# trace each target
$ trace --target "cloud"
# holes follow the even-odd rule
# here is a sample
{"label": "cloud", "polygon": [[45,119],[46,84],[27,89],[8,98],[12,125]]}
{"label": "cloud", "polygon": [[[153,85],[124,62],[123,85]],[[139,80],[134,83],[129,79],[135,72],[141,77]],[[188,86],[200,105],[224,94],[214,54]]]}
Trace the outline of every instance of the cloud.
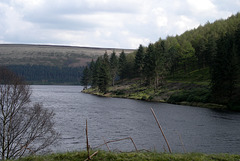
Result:
{"label": "cloud", "polygon": [[157,41],[160,37],[164,38],[169,35],[173,35],[180,34],[189,29],[194,28],[201,24],[203,25],[208,21],[212,22],[218,19],[227,17],[238,12],[240,5],[239,0],[179,0],[172,0],[168,1],[160,0],[101,0],[53,0],[49,1],[45,0],[36,0],[32,1],[26,0],[1,0],[0,5],[0,43],[28,43],[51,44],[59,44],[85,46],[111,47],[128,48],[137,48],[139,44],[148,45],[148,43]]}
{"label": "cloud", "polygon": [[187,2],[190,6],[190,8],[192,11],[192,13],[201,14],[199,13],[204,13],[208,12],[212,10],[215,10],[216,7],[215,6],[211,1],[212,0],[203,0],[199,1],[187,0]]}

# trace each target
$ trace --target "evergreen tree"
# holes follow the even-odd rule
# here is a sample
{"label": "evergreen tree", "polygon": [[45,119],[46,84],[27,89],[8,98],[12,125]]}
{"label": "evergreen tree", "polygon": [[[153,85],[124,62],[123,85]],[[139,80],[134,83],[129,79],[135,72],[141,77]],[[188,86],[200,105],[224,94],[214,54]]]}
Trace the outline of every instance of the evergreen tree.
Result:
{"label": "evergreen tree", "polygon": [[216,41],[217,41],[215,37],[212,35],[213,36],[209,36],[208,39],[206,46],[206,52],[205,50],[206,56],[206,62],[207,66],[211,68],[212,63],[213,61],[213,57],[217,56],[216,55],[217,50],[217,46]]}
{"label": "evergreen tree", "polygon": [[100,64],[98,76],[98,87],[100,91],[101,92],[105,93],[106,92],[109,85],[110,79],[110,66],[109,59],[107,53],[105,53],[102,60]]}
{"label": "evergreen tree", "polygon": [[222,103],[224,104],[228,104],[231,100],[231,98],[233,94],[233,90],[235,86],[236,76],[237,75],[236,70],[236,66],[235,53],[233,49],[233,36],[229,34],[226,34],[226,35],[220,38],[217,42],[217,53],[214,59],[213,65],[212,68],[212,81],[211,83],[212,95],[214,102]]}
{"label": "evergreen tree", "polygon": [[136,77],[142,77],[143,73],[144,59],[144,49],[142,45],[140,45],[136,53],[134,65]]}
{"label": "evergreen tree", "polygon": [[192,69],[194,69],[192,65],[193,65],[196,59],[195,50],[192,46],[191,42],[187,41],[188,40],[184,40],[180,43],[181,47],[181,62],[183,66],[183,68],[185,72],[186,73],[189,68]]}
{"label": "evergreen tree", "polygon": [[119,75],[121,79],[123,79],[127,77],[127,61],[126,56],[123,50],[120,54],[119,59]]}
{"label": "evergreen tree", "polygon": [[150,43],[147,48],[146,53],[144,59],[144,70],[143,68],[145,79],[146,77],[146,85],[151,85],[151,80],[153,79],[155,72],[154,74],[154,70],[156,66],[156,65],[154,61],[156,60],[154,60],[155,58],[155,54],[154,45]]}
{"label": "evergreen tree", "polygon": [[181,47],[176,38],[174,37],[168,37],[166,41],[167,50],[168,54],[168,59],[169,67],[168,67],[172,75],[174,75],[177,70],[177,68],[178,68],[181,55],[180,56]]}
{"label": "evergreen tree", "polygon": [[98,80],[100,71],[99,71],[102,59],[102,57],[98,57],[98,58],[94,64],[92,74],[92,87],[94,87],[94,88],[98,86]]}
{"label": "evergreen tree", "polygon": [[155,65],[154,72],[154,80],[155,90],[159,85],[159,79],[161,82],[162,85],[164,80],[166,75],[167,75],[167,70],[169,70],[169,63],[170,63],[168,59],[169,59],[170,55],[167,53],[167,49],[166,42],[165,40],[161,40],[155,44],[155,46],[154,50],[155,50],[154,54],[153,61]]}
{"label": "evergreen tree", "polygon": [[[234,41],[236,52],[237,57],[238,61],[238,73],[239,71],[240,72],[240,27],[240,23],[239,23],[235,32],[234,37]],[[240,73],[239,73],[239,75],[240,77]]]}
{"label": "evergreen tree", "polygon": [[93,75],[95,64],[94,60],[92,58],[92,60],[89,66],[90,78],[90,85],[94,84],[92,83],[93,81]]}
{"label": "evergreen tree", "polygon": [[117,58],[116,54],[114,50],[112,54],[111,53],[110,62],[110,70],[112,82],[112,86],[114,86],[116,77],[117,76],[118,68],[118,56]]}
{"label": "evergreen tree", "polygon": [[206,54],[206,41],[204,37],[202,36],[198,36],[194,41],[193,46],[195,50],[195,54],[197,58],[198,64],[198,68],[200,69],[204,67],[205,67],[206,62],[205,58],[206,60],[205,56],[206,58],[205,52]]}
{"label": "evergreen tree", "polygon": [[82,80],[81,78],[81,83],[84,87],[84,89],[87,89],[87,86],[90,85],[91,77],[90,71],[88,67],[89,66],[86,66],[83,71]]}

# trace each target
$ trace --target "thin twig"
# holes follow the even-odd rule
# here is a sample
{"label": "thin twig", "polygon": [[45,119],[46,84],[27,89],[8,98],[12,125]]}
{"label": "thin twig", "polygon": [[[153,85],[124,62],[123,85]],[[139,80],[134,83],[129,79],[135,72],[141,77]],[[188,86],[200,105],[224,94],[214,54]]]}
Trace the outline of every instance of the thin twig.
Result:
{"label": "thin twig", "polygon": [[178,135],[183,148],[184,152],[185,154],[186,152],[186,150],[183,142],[180,134],[176,131],[177,135]]}
{"label": "thin twig", "polygon": [[172,153],[171,149],[167,140],[167,138],[166,138],[164,133],[158,120],[153,109],[151,108],[152,113],[155,119],[162,134],[168,147],[170,153]]}
{"label": "thin twig", "polygon": [[131,137],[129,137],[132,142],[134,146],[136,151],[138,152],[138,150],[136,146],[136,145]]}
{"label": "thin twig", "polygon": [[128,137],[126,138],[114,140],[112,140],[105,142],[105,143],[98,146],[92,149],[96,149],[100,147],[109,143],[116,142],[129,139],[131,140],[134,146],[136,151],[138,151],[137,147],[136,146],[136,145],[131,137]]}
{"label": "thin twig", "polygon": [[104,136],[103,138],[104,142],[106,145],[109,151],[110,152],[111,152],[109,147],[105,140]]}
{"label": "thin twig", "polygon": [[86,146],[88,155],[88,160],[92,159],[90,157],[89,145],[88,140],[88,132],[87,119],[86,120],[86,140],[87,148]]}
{"label": "thin twig", "polygon": [[85,159],[84,161],[92,160],[91,159],[91,158],[97,154],[99,152],[97,151],[95,152],[90,156],[90,160],[89,158]]}

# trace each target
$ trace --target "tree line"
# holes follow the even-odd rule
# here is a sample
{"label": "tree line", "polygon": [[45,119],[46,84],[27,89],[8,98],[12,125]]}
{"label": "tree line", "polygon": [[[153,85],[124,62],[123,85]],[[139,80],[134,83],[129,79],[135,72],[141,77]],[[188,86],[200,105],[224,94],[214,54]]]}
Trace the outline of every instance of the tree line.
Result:
{"label": "tree line", "polygon": [[44,84],[55,83],[64,84],[62,83],[80,84],[80,78],[81,78],[84,67],[62,67],[54,66],[34,65],[10,65],[6,67],[11,70],[17,74],[19,76],[25,79],[27,82],[32,83],[39,83]]}
{"label": "tree line", "polygon": [[144,86],[150,86],[156,89],[164,84],[167,77],[182,73],[183,77],[192,71],[204,69],[209,70],[210,76],[209,74],[211,94],[211,100],[218,103],[228,104],[230,102],[236,102],[239,91],[240,70],[240,13],[239,13],[230,17],[226,20],[219,20],[212,23],[207,23],[203,26],[200,25],[198,28],[188,31],[179,36],[169,36],[164,40],[160,38],[157,42],[151,43],[146,47],[140,45],[136,52],[126,55],[123,52],[117,57],[114,51],[109,55],[106,52],[104,56],[98,58],[96,61],[92,61],[89,66],[85,67],[83,72],[82,83],[86,86],[91,85],[92,87],[96,87],[102,92],[106,92],[109,85],[114,85],[116,80],[121,80],[135,78],[139,78]]}
{"label": "tree line", "polygon": [[85,67],[83,71],[83,75],[81,81],[82,84],[87,88],[90,84],[93,88],[98,87],[101,92],[105,92],[107,91],[107,87],[111,84],[113,87],[114,85],[116,80],[127,78],[129,75],[127,59],[126,55],[123,50],[118,57],[115,52],[114,50],[110,56],[110,58],[106,51],[103,56],[97,57],[99,58],[95,61],[91,60],[93,61],[89,64],[90,65]]}

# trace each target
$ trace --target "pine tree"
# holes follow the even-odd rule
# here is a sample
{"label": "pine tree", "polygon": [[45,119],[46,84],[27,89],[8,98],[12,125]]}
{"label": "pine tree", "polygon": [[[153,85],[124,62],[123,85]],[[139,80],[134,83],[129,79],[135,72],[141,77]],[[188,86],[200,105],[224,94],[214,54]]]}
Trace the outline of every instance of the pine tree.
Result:
{"label": "pine tree", "polygon": [[87,88],[90,83],[91,79],[90,71],[88,67],[89,66],[86,66],[83,71],[83,75],[81,81],[81,83],[84,87],[84,89],[88,89]]}
{"label": "pine tree", "polygon": [[183,40],[181,43],[181,60],[182,58],[181,62],[183,66],[183,68],[185,72],[186,73],[189,67],[190,68],[192,69],[192,68],[191,64],[195,64],[194,63],[196,60],[195,50],[192,46],[191,42],[187,41],[188,40]]}
{"label": "pine tree", "polygon": [[109,85],[110,79],[110,66],[109,59],[107,53],[105,53],[100,64],[98,76],[98,82],[97,82],[99,90],[100,90],[100,92],[106,93],[107,89]]}
{"label": "pine tree", "polygon": [[144,68],[143,68],[145,79],[146,77],[146,85],[151,85],[151,82],[154,76],[155,63],[154,61],[155,55],[154,46],[153,44],[149,44],[147,48],[146,53],[144,57]]}
{"label": "pine tree", "polygon": [[114,86],[116,77],[118,72],[118,56],[117,58],[116,54],[114,50],[112,54],[111,53],[110,62],[110,70],[112,82],[112,86]]}
{"label": "pine tree", "polygon": [[123,79],[127,77],[127,61],[126,56],[123,50],[120,54],[119,59],[119,75],[121,79]]}
{"label": "pine tree", "polygon": [[235,85],[236,75],[237,75],[236,70],[237,72],[236,68],[235,53],[233,49],[233,36],[229,34],[226,34],[226,35],[220,38],[217,42],[217,53],[214,59],[213,65],[212,67],[212,71],[211,76],[212,74],[211,84],[212,96],[214,101],[219,103],[228,104],[231,100],[231,99]]}
{"label": "pine tree", "polygon": [[166,41],[167,47],[168,57],[169,69],[172,75],[174,75],[179,65],[180,55],[181,47],[176,38],[177,37],[168,37]]}
{"label": "pine tree", "polygon": [[153,59],[155,66],[154,70],[155,90],[160,84],[159,82],[160,80],[162,85],[164,80],[167,73],[168,69],[169,71],[170,61],[168,60],[170,56],[167,52],[166,42],[165,40],[161,40],[155,44],[155,46],[154,59]]}
{"label": "pine tree", "polygon": [[102,59],[102,57],[98,57],[98,58],[94,64],[92,74],[92,84],[91,84],[93,88],[97,87],[98,85],[98,79],[100,71],[99,71]]}
{"label": "pine tree", "polygon": [[93,75],[95,64],[94,60],[92,58],[92,60],[89,66],[90,78],[90,85],[92,85],[93,79]]}
{"label": "pine tree", "polygon": [[140,45],[137,51],[135,58],[134,66],[135,70],[136,77],[142,77],[143,73],[144,59],[144,49],[142,45]]}

